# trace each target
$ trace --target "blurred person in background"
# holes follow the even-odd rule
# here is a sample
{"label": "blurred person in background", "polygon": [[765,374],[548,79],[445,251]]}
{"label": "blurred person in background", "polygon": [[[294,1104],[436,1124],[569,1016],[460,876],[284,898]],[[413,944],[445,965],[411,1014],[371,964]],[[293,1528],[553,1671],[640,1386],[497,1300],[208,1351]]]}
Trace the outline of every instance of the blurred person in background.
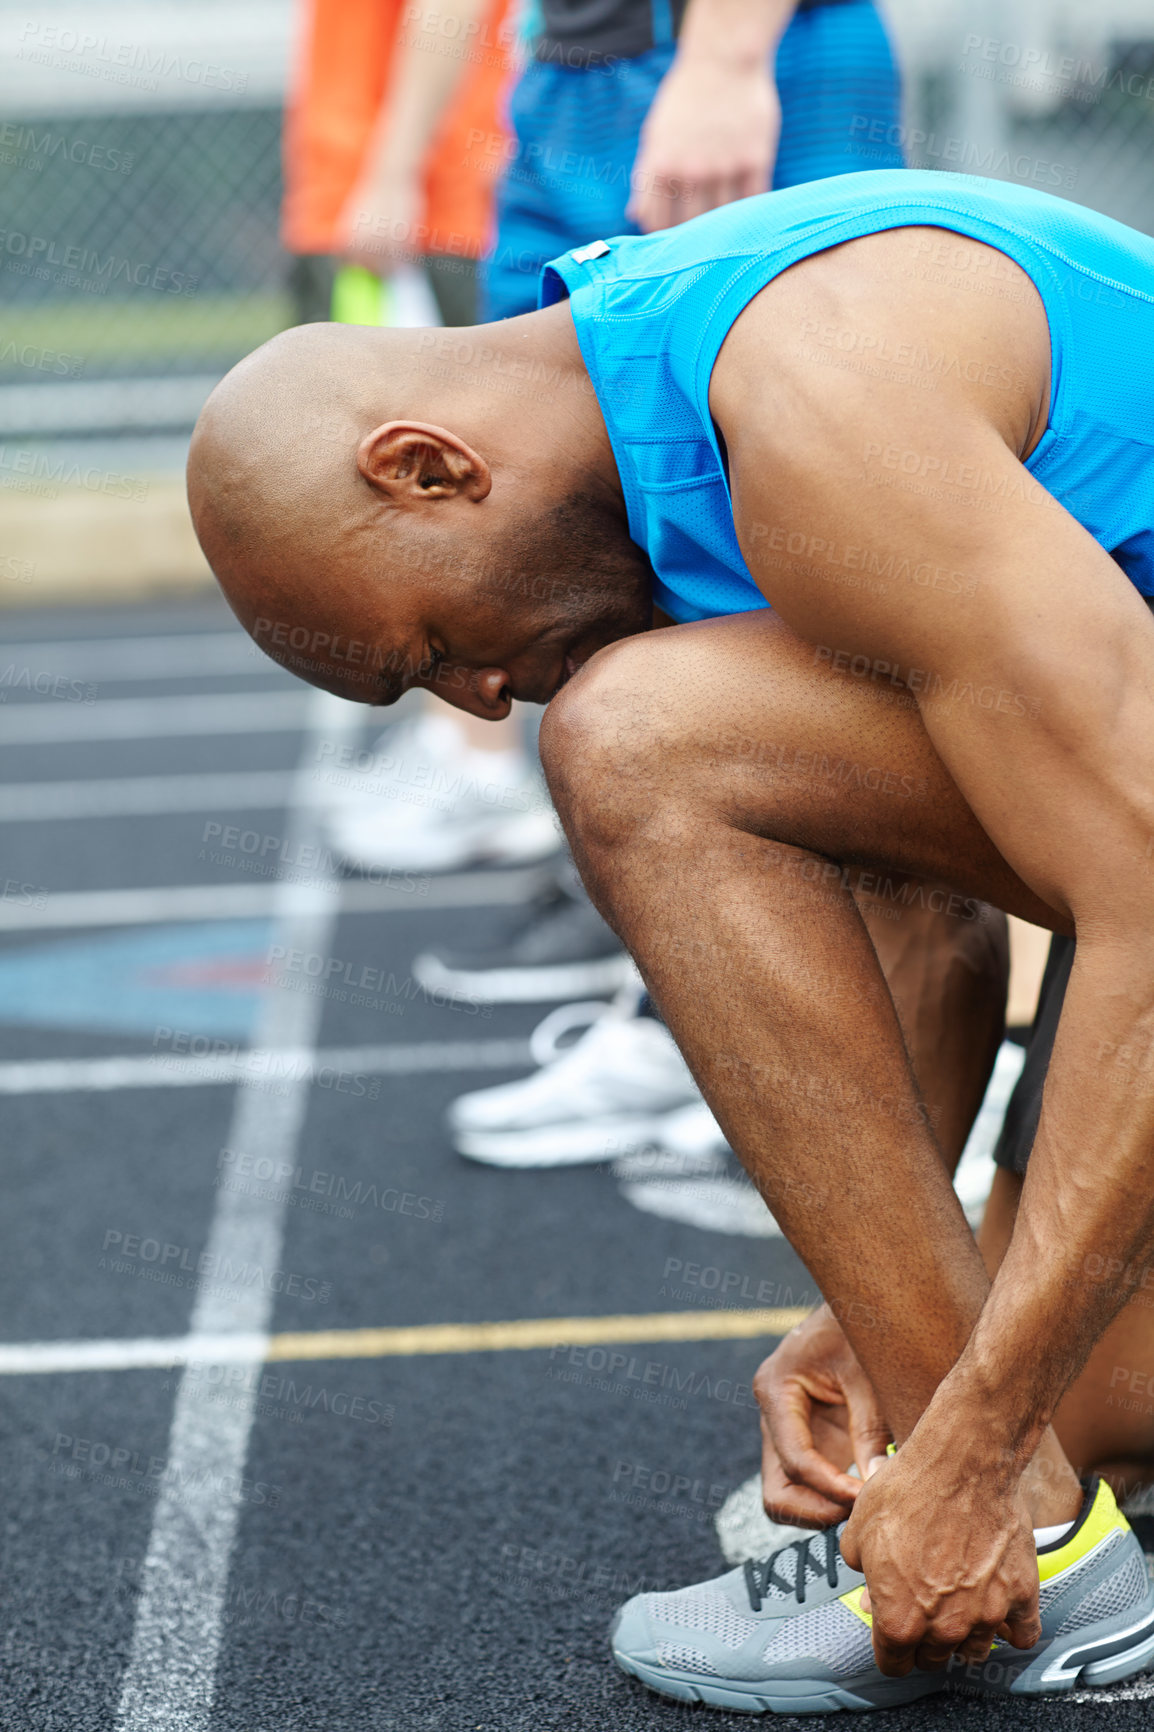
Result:
{"label": "blurred person in background", "polygon": [[[492,245],[494,179],[469,165],[470,139],[504,139],[501,99],[515,64],[514,0],[450,0],[434,7],[419,0],[306,0],[300,51],[285,129],[282,236],[294,262],[290,281],[297,320],[469,325],[477,318],[477,261]],[[494,727],[417,708],[380,740],[372,770],[351,776],[331,820],[334,848],[354,865],[438,872],[485,858],[512,865],[556,852],[559,834],[517,721]]]}
{"label": "blurred person in background", "polygon": [[332,283],[341,262],[351,262],[385,276],[416,263],[426,274],[442,324],[463,326],[476,320],[477,261],[492,242],[493,182],[466,170],[467,142],[479,130],[501,137],[501,96],[513,67],[515,29],[508,16],[512,0],[450,0],[436,11],[409,0],[305,0],[300,48],[288,104],[284,138],[283,246],[295,259],[290,282],[299,323],[332,318]]}

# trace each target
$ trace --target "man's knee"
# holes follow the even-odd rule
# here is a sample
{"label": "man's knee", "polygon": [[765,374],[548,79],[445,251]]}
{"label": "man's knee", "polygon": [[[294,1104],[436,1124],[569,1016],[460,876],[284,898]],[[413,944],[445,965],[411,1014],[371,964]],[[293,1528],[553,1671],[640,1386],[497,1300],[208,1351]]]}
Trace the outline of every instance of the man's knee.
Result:
{"label": "man's knee", "polygon": [[650,647],[642,640],[626,640],[600,652],[550,703],[542,724],[539,746],[544,770],[559,814],[571,838],[578,837],[585,846],[620,846],[677,793],[674,740],[676,711],[663,698],[652,655],[644,652]]}

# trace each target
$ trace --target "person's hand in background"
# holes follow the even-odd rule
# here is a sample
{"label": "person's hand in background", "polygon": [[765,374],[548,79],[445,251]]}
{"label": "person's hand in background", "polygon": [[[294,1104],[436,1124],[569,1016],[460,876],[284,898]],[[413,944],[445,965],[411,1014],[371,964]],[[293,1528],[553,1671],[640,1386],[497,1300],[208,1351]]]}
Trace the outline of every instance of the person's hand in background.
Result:
{"label": "person's hand in background", "polygon": [[767,190],[771,184],[781,121],[780,104],[772,70],[773,52],[795,9],[795,0],[690,0],[675,58],[660,86],[646,120],[632,176],[632,195],[627,214],[645,233],[671,226],[734,200]]}
{"label": "person's hand in background", "polygon": [[345,239],[340,253],[346,263],[361,265],[380,276],[387,276],[400,265],[419,257],[418,241],[424,218],[424,196],[418,167],[375,162],[359,179],[346,202],[339,221],[338,233]]}

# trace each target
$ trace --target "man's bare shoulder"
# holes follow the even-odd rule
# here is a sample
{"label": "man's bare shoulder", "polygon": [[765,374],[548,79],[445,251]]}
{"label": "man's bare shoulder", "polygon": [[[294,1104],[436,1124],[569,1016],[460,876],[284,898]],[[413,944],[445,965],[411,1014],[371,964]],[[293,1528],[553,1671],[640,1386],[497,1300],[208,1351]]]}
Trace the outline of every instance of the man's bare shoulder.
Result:
{"label": "man's bare shoulder", "polygon": [[832,430],[887,416],[917,424],[928,410],[974,416],[996,430],[1016,456],[1026,457],[1044,430],[1049,394],[1050,344],[1044,305],[1027,274],[1008,256],[985,244],[946,230],[924,227],[883,231],[813,255],[782,273],[746,306],[722,345],[711,383],[709,404],[729,445],[738,437],[816,452]]}

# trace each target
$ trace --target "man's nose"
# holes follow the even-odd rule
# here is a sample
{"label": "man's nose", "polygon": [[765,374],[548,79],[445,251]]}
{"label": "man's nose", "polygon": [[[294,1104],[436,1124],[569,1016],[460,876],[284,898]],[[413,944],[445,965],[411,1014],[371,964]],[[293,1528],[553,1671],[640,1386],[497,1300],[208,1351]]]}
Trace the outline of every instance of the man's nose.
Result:
{"label": "man's nose", "polygon": [[505,670],[496,668],[472,669],[459,664],[445,662],[428,677],[417,682],[454,707],[482,719],[501,720],[509,714],[513,702],[509,676]]}

